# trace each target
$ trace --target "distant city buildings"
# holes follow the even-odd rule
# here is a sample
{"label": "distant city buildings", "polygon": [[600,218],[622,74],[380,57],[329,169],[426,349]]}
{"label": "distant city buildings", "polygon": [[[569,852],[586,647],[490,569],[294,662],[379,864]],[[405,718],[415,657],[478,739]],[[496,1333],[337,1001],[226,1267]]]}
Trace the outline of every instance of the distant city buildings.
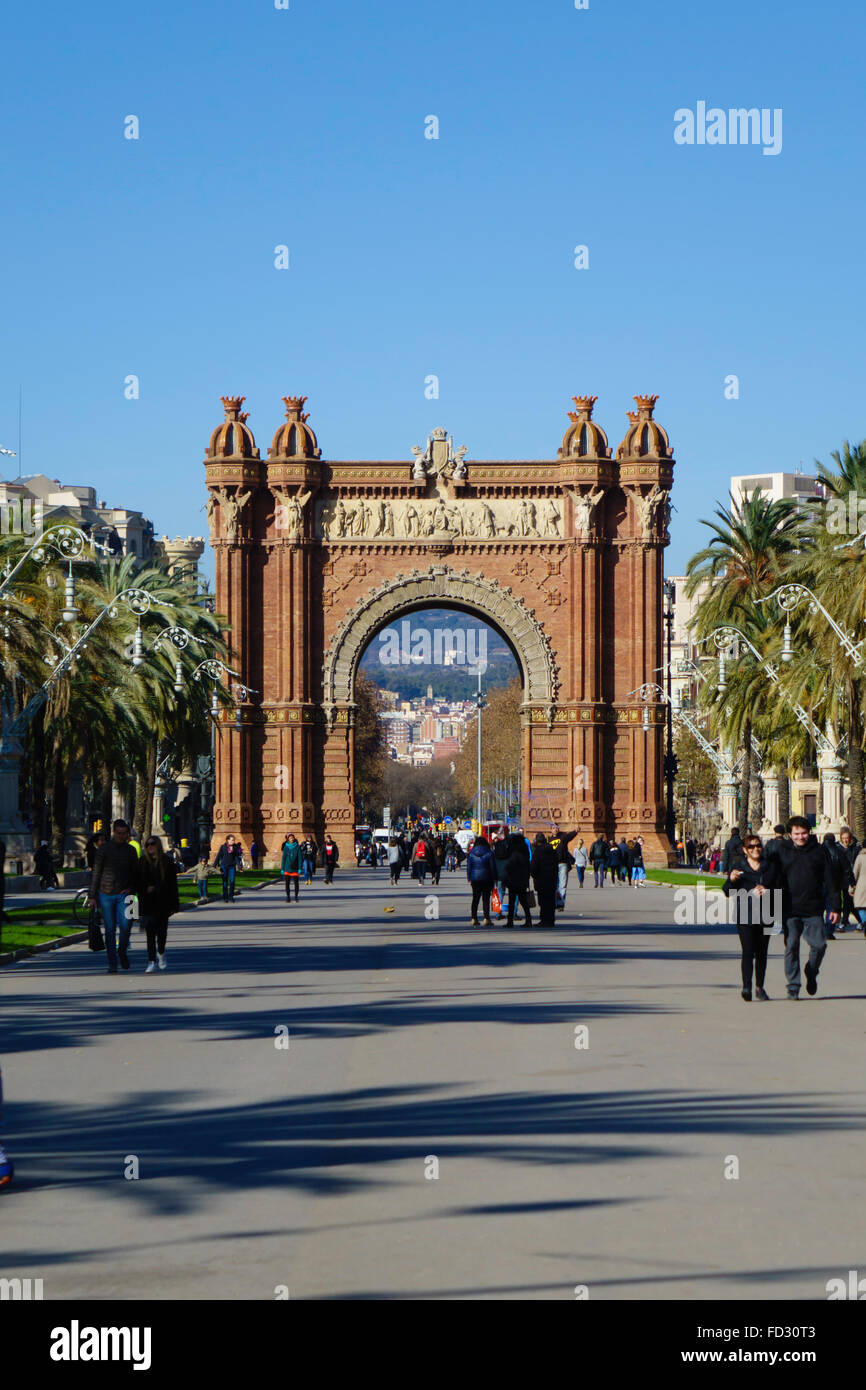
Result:
{"label": "distant city buildings", "polygon": [[66,522],[78,527],[117,555],[135,555],[146,560],[153,555],[155,547],[153,523],[137,510],[108,506],[104,500],[98,500],[96,489],[88,485],[66,484],[41,473],[0,482],[0,504],[7,508],[24,503],[29,513],[35,501],[41,505],[41,529]]}
{"label": "distant city buildings", "polygon": [[453,759],[460,751],[468,724],[476,715],[475,701],[435,701],[431,685],[425,697],[402,701],[397,693],[382,690],[378,692],[380,709],[379,718],[393,759],[413,766],[426,765],[434,761]]}

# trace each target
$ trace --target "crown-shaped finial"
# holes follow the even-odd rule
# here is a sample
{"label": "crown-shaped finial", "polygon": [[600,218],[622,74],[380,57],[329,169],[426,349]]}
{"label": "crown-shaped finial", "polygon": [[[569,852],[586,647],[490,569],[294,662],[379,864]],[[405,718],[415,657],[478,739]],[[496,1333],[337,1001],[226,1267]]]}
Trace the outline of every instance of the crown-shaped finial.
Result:
{"label": "crown-shaped finial", "polygon": [[224,406],[227,420],[230,419],[238,418],[241,407],[246,399],[245,396],[223,396],[219,398]]}
{"label": "crown-shaped finial", "polygon": [[305,421],[309,416],[302,413],[304,405],[308,398],[305,396],[289,396],[281,398],[286,407],[286,420],[298,420]]}
{"label": "crown-shaped finial", "polygon": [[578,411],[578,414],[588,418],[592,417],[593,408],[598,398],[597,396],[573,396],[572,399]]}
{"label": "crown-shaped finial", "polygon": [[633,397],[638,407],[639,412],[646,412],[646,418],[652,418],[654,407],[659,398],[658,395],[637,395]]}

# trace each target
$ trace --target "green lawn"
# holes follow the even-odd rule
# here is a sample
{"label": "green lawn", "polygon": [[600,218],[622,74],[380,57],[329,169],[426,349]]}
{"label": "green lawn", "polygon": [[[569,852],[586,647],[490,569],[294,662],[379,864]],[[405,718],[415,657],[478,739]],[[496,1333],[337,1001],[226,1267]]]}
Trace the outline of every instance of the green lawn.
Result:
{"label": "green lawn", "polygon": [[665,883],[673,883],[677,885],[694,886],[701,883],[714,888],[720,887],[725,880],[726,875],[716,874],[698,874],[692,870],[672,869],[648,869],[646,873],[647,879]]}
{"label": "green lawn", "polygon": [[[73,894],[67,895],[62,889],[54,901],[20,908],[7,907],[8,922],[2,923],[1,953],[32,947],[42,942],[74,934],[84,929],[75,921],[72,912]],[[278,878],[276,871],[260,870],[240,874],[235,882],[238,891]],[[182,877],[179,882],[180,901],[183,906],[198,898],[196,882],[188,877]],[[209,878],[209,895],[214,898],[221,892],[221,877],[217,874]]]}

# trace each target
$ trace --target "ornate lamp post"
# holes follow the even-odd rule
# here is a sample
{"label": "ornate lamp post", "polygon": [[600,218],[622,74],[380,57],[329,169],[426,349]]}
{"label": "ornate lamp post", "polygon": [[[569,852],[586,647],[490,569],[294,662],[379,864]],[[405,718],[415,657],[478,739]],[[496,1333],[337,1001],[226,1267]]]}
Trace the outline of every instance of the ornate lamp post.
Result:
{"label": "ornate lamp post", "polygon": [[[213,809],[216,799],[216,732],[219,709],[217,686],[223,684],[223,677],[239,677],[239,673],[228,667],[220,659],[208,658],[200,663],[192,673],[191,679],[198,681],[209,679],[212,683],[211,716],[211,750],[208,768],[204,774],[200,761],[200,772],[202,784],[202,809],[197,821],[199,827],[200,851],[203,855],[208,852],[213,835],[214,826]],[[232,685],[235,702],[236,715],[234,727],[238,732],[242,732],[241,705],[247,701],[250,694],[258,693],[237,680]],[[210,796],[205,796],[205,784],[210,788]]]}
{"label": "ornate lamp post", "polygon": [[[856,670],[860,670],[866,662],[862,640],[856,644],[852,634],[841,627],[808,587],[799,583],[786,583],[758,602],[775,601],[786,617],[781,661],[788,664],[795,656],[789,615],[804,601],[811,613],[821,613]],[[843,823],[843,795],[844,763],[839,754],[839,748],[834,748],[828,739],[826,748],[819,749],[819,767],[822,788],[821,801],[822,816],[826,818],[824,832],[838,833]]]}

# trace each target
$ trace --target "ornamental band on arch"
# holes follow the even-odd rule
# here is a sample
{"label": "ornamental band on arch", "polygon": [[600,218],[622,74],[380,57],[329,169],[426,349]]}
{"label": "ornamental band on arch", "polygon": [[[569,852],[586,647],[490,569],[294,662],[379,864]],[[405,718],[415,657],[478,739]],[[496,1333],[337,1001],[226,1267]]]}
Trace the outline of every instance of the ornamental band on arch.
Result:
{"label": "ornamental band on arch", "polygon": [[523,681],[521,749],[525,825],[554,819],[585,834],[643,834],[646,863],[666,864],[670,850],[664,831],[663,753],[664,711],[634,694],[662,665],[662,557],[667,542],[674,459],[667,434],[653,417],[657,396],[639,396],[615,456],[593,414],[596,397],[578,395],[556,459],[475,461],[439,427],[403,461],[324,460],[301,397],[285,397],[286,417],[262,461],[240,397],[222,397],[226,418],[212,433],[205,460],[210,538],[216,553],[216,607],[230,622],[231,664],[254,697],[240,707],[239,720],[222,710],[217,749],[215,843],[228,833],[265,843],[274,863],[285,832],[332,834],[344,855],[354,846],[354,679],[363,650],[380,629],[420,607],[453,605],[499,630],[516,657]]}

